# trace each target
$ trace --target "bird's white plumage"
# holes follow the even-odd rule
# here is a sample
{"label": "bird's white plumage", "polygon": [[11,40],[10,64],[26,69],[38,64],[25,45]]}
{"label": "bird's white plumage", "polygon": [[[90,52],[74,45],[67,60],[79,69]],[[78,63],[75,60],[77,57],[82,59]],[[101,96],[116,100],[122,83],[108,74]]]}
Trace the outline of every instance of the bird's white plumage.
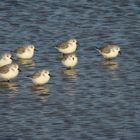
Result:
{"label": "bird's white plumage", "polygon": [[12,62],[11,56],[13,56],[9,53],[5,53],[1,55],[0,62],[0,67],[4,66],[5,65],[13,63]]}
{"label": "bird's white plumage", "polygon": [[1,70],[0,75],[0,79],[5,80],[10,80],[15,78],[15,76],[16,78],[19,72],[18,68],[19,68],[17,64],[9,64],[7,65],[6,65],[0,68],[0,72]]}
{"label": "bird's white plumage", "polygon": [[59,51],[60,52],[64,54],[67,54],[75,52],[77,48],[77,40],[75,39],[70,39],[70,40],[60,43],[57,47],[57,48]]}
{"label": "bird's white plumage", "polygon": [[120,47],[116,45],[107,45],[107,46],[100,48],[96,49],[98,50],[100,54],[102,54],[104,58],[108,59],[112,58],[117,57],[120,52]]}
{"label": "bird's white plumage", "polygon": [[42,85],[46,83],[50,80],[50,75],[48,70],[43,70],[36,72],[32,75],[30,77],[33,83],[33,84],[38,85]]}
{"label": "bird's white plumage", "polygon": [[78,62],[78,59],[76,55],[74,54],[66,54],[68,55],[64,55],[62,61],[61,61],[64,66],[68,68],[72,68],[76,66]]}
{"label": "bird's white plumage", "polygon": [[18,58],[23,59],[31,59],[33,57],[34,53],[34,51],[35,47],[32,45],[27,45],[20,48],[17,48],[17,50],[16,54]]}

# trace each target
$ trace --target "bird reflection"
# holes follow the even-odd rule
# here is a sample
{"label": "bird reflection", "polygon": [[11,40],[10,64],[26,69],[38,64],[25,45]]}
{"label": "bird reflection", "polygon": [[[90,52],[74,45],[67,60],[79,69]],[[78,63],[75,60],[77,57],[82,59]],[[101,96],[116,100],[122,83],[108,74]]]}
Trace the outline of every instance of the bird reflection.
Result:
{"label": "bird reflection", "polygon": [[62,71],[62,75],[64,78],[71,79],[77,79],[78,74],[77,73],[75,69],[63,69]]}
{"label": "bird reflection", "polygon": [[111,70],[115,70],[118,69],[119,65],[120,64],[116,61],[112,60],[104,60],[100,62],[100,64],[106,67]]}
{"label": "bird reflection", "polygon": [[109,73],[111,74],[112,78],[112,80],[119,80],[120,78],[118,74],[117,70],[119,67],[119,63],[117,61],[111,60],[103,60],[105,61],[101,61],[100,64],[106,68],[107,68]]}
{"label": "bird reflection", "polygon": [[0,84],[0,88],[4,88],[3,89],[5,88],[10,89],[16,91],[18,90],[18,87],[16,83],[14,82],[7,82],[3,81],[5,82],[1,81]]}
{"label": "bird reflection", "polygon": [[32,92],[34,92],[45,95],[49,95],[48,94],[49,89],[47,87],[41,86],[32,86],[31,89]]}
{"label": "bird reflection", "polygon": [[30,65],[35,66],[35,61],[34,63],[33,59],[18,59],[19,64],[26,65]]}

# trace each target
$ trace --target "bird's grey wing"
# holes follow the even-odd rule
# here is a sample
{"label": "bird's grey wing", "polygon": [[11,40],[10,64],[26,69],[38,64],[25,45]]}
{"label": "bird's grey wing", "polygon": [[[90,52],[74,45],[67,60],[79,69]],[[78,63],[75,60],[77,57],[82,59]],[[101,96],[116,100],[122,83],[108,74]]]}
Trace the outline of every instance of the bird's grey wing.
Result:
{"label": "bird's grey wing", "polygon": [[11,65],[7,65],[0,67],[0,73],[3,74],[7,73],[9,70],[9,66]]}
{"label": "bird's grey wing", "polygon": [[101,48],[100,47],[100,51],[103,53],[110,53],[111,51],[111,47],[109,45]]}
{"label": "bird's grey wing", "polygon": [[63,42],[59,44],[58,43],[57,48],[65,49],[68,48],[68,42]]}
{"label": "bird's grey wing", "polygon": [[38,78],[41,74],[41,72],[35,72],[34,74],[29,77],[33,78]]}
{"label": "bird's grey wing", "polygon": [[21,54],[25,52],[25,48],[23,47],[19,48],[17,48],[16,51],[17,53]]}

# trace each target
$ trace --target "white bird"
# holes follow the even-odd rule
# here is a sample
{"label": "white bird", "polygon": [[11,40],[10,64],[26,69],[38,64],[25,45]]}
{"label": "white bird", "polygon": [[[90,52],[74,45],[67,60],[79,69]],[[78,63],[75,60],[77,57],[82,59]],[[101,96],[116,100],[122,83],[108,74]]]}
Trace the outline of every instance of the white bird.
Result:
{"label": "white bird", "polygon": [[121,55],[120,47],[116,45],[107,45],[105,46],[100,48],[96,48],[96,49],[99,53],[103,55],[104,58],[109,59],[113,58],[118,56],[119,52]]}
{"label": "white bird", "polygon": [[33,73],[32,75],[26,77],[29,77],[32,81],[34,85],[44,85],[46,83],[50,80],[50,76],[51,76],[48,70],[46,69],[44,69]]}
{"label": "white bird", "polygon": [[73,54],[63,54],[63,57],[61,61],[64,66],[69,69],[70,68],[72,68],[76,66],[78,62],[78,58],[77,58],[76,54],[72,53]]}
{"label": "white bird", "polygon": [[13,64],[9,64],[2,67],[0,67],[0,79],[5,80],[3,81],[8,81],[15,78],[15,76],[16,78],[19,73],[19,68],[18,64],[12,63]]}
{"label": "white bird", "polygon": [[3,53],[5,54],[1,54],[0,59],[0,67],[1,67],[5,65],[13,63],[12,62],[12,57],[11,59],[12,55],[9,53]]}
{"label": "white bird", "polygon": [[34,45],[28,44],[29,45],[24,45],[24,46],[16,49],[16,56],[21,59],[31,59],[33,57],[35,48]]}
{"label": "white bird", "polygon": [[67,54],[75,52],[77,48],[77,40],[75,39],[71,39],[67,41],[65,41],[57,45],[56,47],[58,50],[60,52],[64,54]]}

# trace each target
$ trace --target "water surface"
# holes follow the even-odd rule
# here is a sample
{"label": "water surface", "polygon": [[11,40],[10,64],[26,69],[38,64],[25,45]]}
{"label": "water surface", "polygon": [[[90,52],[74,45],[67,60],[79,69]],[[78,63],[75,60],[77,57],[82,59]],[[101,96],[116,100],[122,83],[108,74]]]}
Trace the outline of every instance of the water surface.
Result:
{"label": "water surface", "polygon": [[[140,140],[140,94],[140,88],[139,84],[140,80],[139,68],[140,62],[139,48],[140,42],[140,4],[139,0],[130,0],[120,1],[122,0],[106,1],[100,0],[96,1],[92,0],[54,0],[29,0],[6,0],[0,2],[0,52],[10,51],[25,44],[30,43],[34,44],[38,50],[35,54],[33,60],[27,61],[23,61],[17,60],[13,52],[14,58],[20,66],[22,71],[14,82],[7,83],[0,83],[0,140],[6,140],[82,140]],[[54,47],[57,43],[70,38],[77,38],[80,44],[77,50],[77,54],[79,62],[75,69],[72,70],[73,76],[68,73],[59,60],[60,53]],[[121,48],[123,54],[112,61],[113,65],[107,64],[94,48],[111,43],[118,44]],[[26,76],[39,69],[48,67],[53,77],[47,85],[39,88],[33,87],[31,82]]]}

